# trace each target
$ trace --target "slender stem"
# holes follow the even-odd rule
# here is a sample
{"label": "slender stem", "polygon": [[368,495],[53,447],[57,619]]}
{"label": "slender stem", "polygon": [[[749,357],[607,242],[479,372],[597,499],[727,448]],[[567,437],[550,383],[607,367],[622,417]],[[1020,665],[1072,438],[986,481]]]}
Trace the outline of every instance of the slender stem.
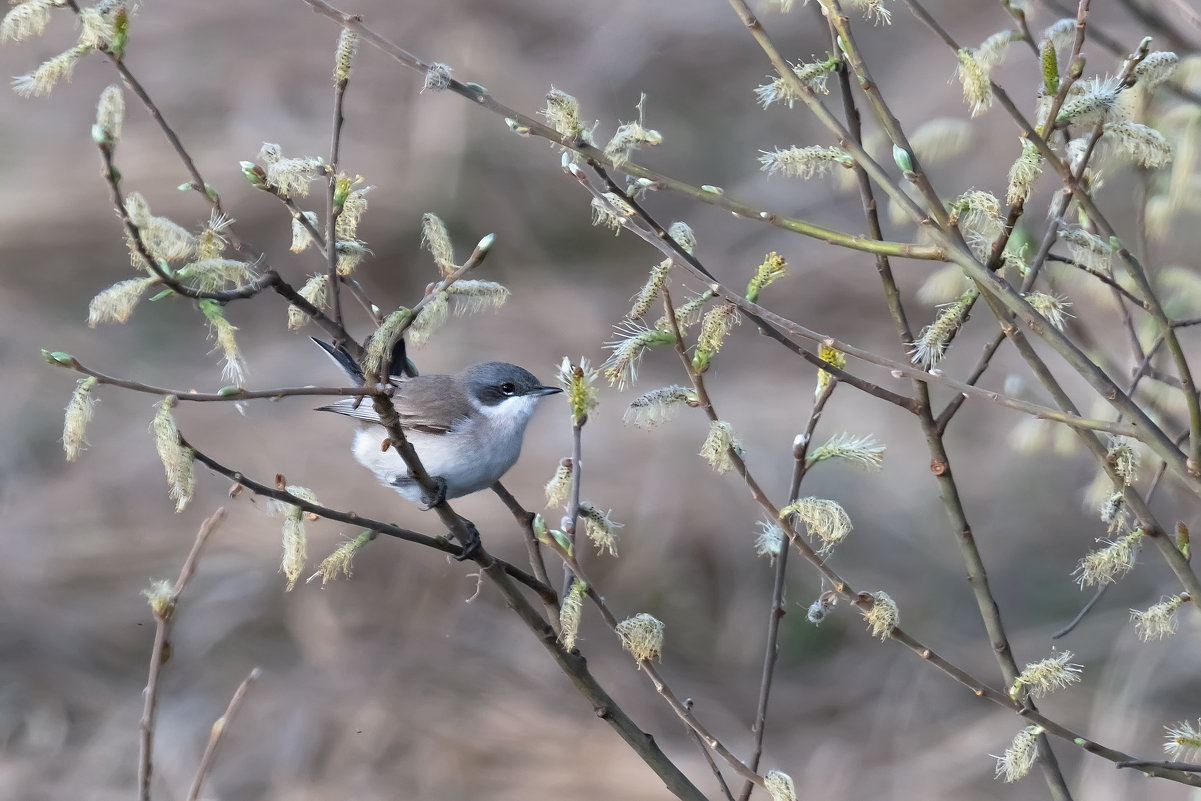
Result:
{"label": "slender stem", "polygon": [[[780,624],[787,610],[786,599],[786,573],[789,550],[783,542],[780,552],[774,556],[773,583],[770,602],[761,679],[754,723],[751,728],[753,743],[751,755],[747,761],[750,768],[757,771],[761,757],[774,670],[779,653],[779,634]],[[794,465],[787,503],[792,503],[798,498],[800,486],[807,469],[806,456],[811,444],[814,431],[824,408],[837,384],[837,379],[832,379],[815,399],[805,430],[797,439],[794,445]],[[748,801],[754,786],[749,780],[741,789],[738,801]]]}
{"label": "slender stem", "polygon": [[[718,187],[695,186],[647,168],[631,161],[617,165],[599,149],[577,138],[561,134],[541,122],[498,101],[478,84],[470,84],[451,78],[446,89],[459,95],[503,118],[510,120],[524,132],[550,141],[578,153],[586,159],[610,166],[632,176],[646,180],[653,188],[666,189],[691,199],[725,209],[740,217],[764,223],[843,247],[868,252],[883,252],[893,256],[906,258],[944,260],[941,248],[900,242],[880,242],[770,212],[731,197]],[[304,0],[315,12],[331,19],[359,34],[366,42],[393,58],[401,65],[424,74],[433,66],[393,43],[366,25],[322,0]]]}
{"label": "slender stem", "polygon": [[[762,326],[759,329],[841,381],[916,414],[918,401],[866,381],[821,359],[816,355],[797,347],[794,339],[800,339],[831,347],[846,355],[889,369],[895,378],[907,377],[924,382],[944,385],[963,393],[1021,411],[1036,417],[1064,423],[1075,428],[1097,430],[1142,439],[1139,429],[1131,425],[1082,417],[958,381],[939,370],[926,371],[909,363],[892,360],[805,327],[752,302],[714,279],[713,275],[692,255],[683,250],[665,231],[660,235],[661,226],[654,224],[654,233],[643,230],[628,218],[623,218],[623,226],[667,255],[696,278],[707,281],[710,289]],[[582,172],[573,174],[594,196],[603,198],[603,194],[589,184]],[[654,220],[640,207],[630,204],[641,218]]]}
{"label": "slender stem", "polygon": [[[931,467],[940,488],[940,495],[964,563],[980,614],[1006,684],[1011,684],[1018,673],[1011,646],[1006,635],[998,606],[990,588],[985,567],[966,515],[938,424],[934,418],[928,386],[915,380],[914,391],[919,403],[919,419],[926,437]],[[877,256],[877,266],[893,318],[902,343],[912,339],[897,286],[887,257]],[[1071,797],[1056,758],[1045,735],[1039,735],[1038,748],[1045,779],[1053,796],[1063,799]],[[852,94],[849,76],[844,68],[839,74],[847,125],[856,142],[861,144],[860,117]],[[857,167],[861,197],[871,233],[875,236],[881,235],[873,191],[865,171]],[[991,272],[999,268],[1005,241],[999,241],[986,268]],[[1016,204],[1009,212],[1009,224],[999,239],[1004,240],[1022,212],[1022,204]],[[829,28],[836,44],[842,34],[831,18]],[[1033,709],[1033,704],[1028,698],[1023,700],[1026,708]]]}
{"label": "slender stem", "polygon": [[330,155],[328,168],[326,238],[326,249],[328,282],[331,292],[330,300],[333,311],[333,319],[337,324],[342,325],[342,315],[338,266],[337,241],[337,224],[342,208],[335,203],[335,197],[338,180],[341,133],[344,120],[343,109],[343,102],[349,79],[347,77],[334,80],[334,101],[332,114]]}
{"label": "slender stem", "polygon": [[[180,443],[194,452],[196,460],[259,495],[272,498],[296,506],[306,512],[419,544],[453,555],[466,556],[478,564],[482,572],[504,596],[506,602],[535,635],[576,687],[592,705],[596,715],[607,722],[665,783],[669,790],[679,798],[691,801],[705,801],[704,796],[662,752],[651,737],[639,729],[624,711],[592,677],[583,658],[562,648],[556,632],[519,591],[513,582],[517,581],[535,591],[548,604],[556,601],[553,589],[512,565],[489,554],[478,544],[469,549],[460,549],[443,538],[431,537],[357,515],[321,506],[252,480],[205,455],[181,436]],[[444,503],[434,509],[447,507]]]}
{"label": "slender stem", "polygon": [[143,709],[139,727],[140,741],[138,768],[139,801],[150,801],[153,766],[153,749],[158,697],[158,679],[161,667],[168,657],[166,650],[174,615],[181,595],[195,573],[199,558],[205,544],[210,536],[225,519],[225,509],[221,506],[201,524],[191,549],[172,588],[170,598],[153,607],[156,624],[155,633],[150,659],[147,682],[143,695]]}
{"label": "slender stem", "polygon": [[228,392],[206,393],[155,386],[107,375],[85,366],[73,357],[70,369],[95,378],[99,384],[116,386],[133,391],[160,396],[174,396],[182,401],[203,402],[235,402],[256,399],[278,400],[285,397],[300,396],[359,396],[372,395],[378,392],[388,395],[388,389],[370,390],[362,386],[352,387],[288,387],[260,390],[250,390],[242,388],[229,388]]}
{"label": "slender stem", "polygon": [[[763,785],[763,778],[739,759],[697,719],[690,709],[691,704],[681,700],[667,683],[657,666],[647,658],[637,662],[640,670],[648,676],[656,690],[681,721],[699,737],[705,746],[720,756],[740,775],[759,786]],[[562,549],[553,542],[547,546],[554,549],[564,561],[575,581],[582,582],[586,587],[587,596],[600,613],[603,620],[610,629],[616,632],[618,621],[604,597],[596,588],[597,584],[590,579],[574,555]]]}
{"label": "slender stem", "polygon": [[[533,575],[547,587],[551,586],[542,551],[533,528],[534,514],[525,509],[499,480],[491,486],[492,491],[497,495],[513,515],[522,531],[526,545]],[[546,609],[548,622],[558,630],[560,607],[558,597],[550,598],[542,597]]]}
{"label": "slender stem", "polygon": [[209,739],[202,757],[200,765],[191,785],[185,801],[197,801],[205,780],[211,771],[215,762],[217,750],[235,714],[239,710],[252,683],[261,676],[262,668],[254,667],[235,691],[224,713],[212,726]]}
{"label": "slender stem", "polygon": [[[572,470],[568,509],[565,519],[566,523],[565,532],[574,547],[577,540],[576,533],[579,517],[582,480],[582,428],[586,418],[582,420],[573,420],[572,431],[572,453],[571,458]],[[572,578],[571,572],[565,564],[562,586],[562,597],[566,598],[571,588]]]}
{"label": "slender stem", "polygon": [[[729,801],[735,800],[726,781],[710,750],[701,738],[691,727],[685,726],[685,730],[696,745],[709,766],[717,781],[724,797]],[[692,698],[686,698],[684,702],[686,708],[691,710],[693,703]]]}
{"label": "slender stem", "polygon": [[[1088,739],[1050,719],[1029,705],[1020,705],[1006,693],[994,689],[942,657],[897,625],[889,632],[888,636],[972,691],[977,696],[988,700],[1042,726],[1050,734],[1073,743],[1087,751],[1113,762],[1128,761],[1126,754]],[[865,613],[875,603],[872,594],[858,592],[821,557],[796,530],[790,519],[783,519],[781,523],[794,548],[830,582],[835,592]],[[700,406],[712,422],[718,419],[701,377],[693,368],[685,350],[673,310],[667,317],[677,339],[676,349],[700,401]],[[732,446],[728,454],[732,464],[754,499],[771,519],[780,520],[779,510],[774,506],[751,474],[744,460]],[[1148,774],[1201,788],[1201,777],[1178,771],[1169,771],[1151,767],[1143,770]]]}

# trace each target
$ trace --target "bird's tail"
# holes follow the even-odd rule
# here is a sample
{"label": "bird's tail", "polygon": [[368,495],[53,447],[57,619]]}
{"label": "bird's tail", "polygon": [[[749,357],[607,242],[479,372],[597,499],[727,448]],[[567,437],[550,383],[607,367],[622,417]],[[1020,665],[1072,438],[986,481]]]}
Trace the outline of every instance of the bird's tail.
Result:
{"label": "bird's tail", "polygon": [[[336,346],[313,337],[309,338],[317,345],[357,384],[364,384],[364,376],[359,366],[347,350],[342,345]],[[405,342],[402,338],[393,349],[389,371],[389,377],[399,379],[418,375],[416,368],[407,357]]]}

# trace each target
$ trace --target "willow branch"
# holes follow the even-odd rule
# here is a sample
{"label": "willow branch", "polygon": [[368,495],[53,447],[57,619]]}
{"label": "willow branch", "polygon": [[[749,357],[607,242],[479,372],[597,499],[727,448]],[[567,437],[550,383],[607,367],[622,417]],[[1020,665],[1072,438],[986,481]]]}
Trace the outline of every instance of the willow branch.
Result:
{"label": "willow branch", "polygon": [[[668,190],[685,197],[725,209],[740,217],[764,223],[836,245],[866,252],[883,252],[893,256],[906,258],[944,260],[940,248],[899,242],[879,242],[763,210],[751,204],[735,200],[718,187],[694,186],[637,164],[631,161],[616,165],[599,149],[574,137],[563,135],[535,119],[499,102],[482,86],[451,78],[446,89],[507,120],[524,133],[542,138],[578,153],[587,160],[593,160],[647,181],[655,188]],[[374,30],[322,0],[303,0],[316,12],[356,32],[368,43],[409,69],[425,74],[434,66],[388,40]]]}
{"label": "willow branch", "polygon": [[199,767],[186,797],[185,801],[198,801],[204,782],[212,769],[215,762],[217,750],[236,712],[240,709],[251,684],[261,676],[262,668],[254,667],[235,691],[223,715],[211,727],[209,740],[203,753]]}
{"label": "willow branch", "polygon": [[201,552],[209,537],[225,519],[225,509],[221,506],[201,524],[191,549],[171,590],[170,597],[152,604],[156,627],[143,702],[143,709],[139,727],[140,741],[138,768],[139,801],[150,801],[151,795],[150,787],[153,769],[153,748],[158,698],[158,678],[161,667],[168,658],[169,635],[180,597],[194,575]]}

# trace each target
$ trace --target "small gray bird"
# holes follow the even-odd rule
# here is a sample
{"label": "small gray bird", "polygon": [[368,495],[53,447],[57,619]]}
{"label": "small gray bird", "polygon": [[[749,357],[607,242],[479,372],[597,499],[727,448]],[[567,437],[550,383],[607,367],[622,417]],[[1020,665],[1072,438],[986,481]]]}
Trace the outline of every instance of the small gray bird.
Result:
{"label": "small gray bird", "polygon": [[[396,387],[392,400],[405,434],[429,474],[439,485],[438,497],[428,498],[410,474],[401,456],[392,448],[384,450],[380,447],[387,435],[369,400],[355,406],[355,398],[341,399],[318,410],[335,412],[364,421],[354,437],[353,452],[357,461],[372,471],[380,481],[411,501],[431,506],[487,488],[501,478],[518,460],[526,427],[541,398],[563,390],[541,384],[533,374],[518,366],[498,361],[472,365],[453,375],[422,375],[395,379]],[[344,351],[314,339],[359,384],[363,378],[354,361]]]}

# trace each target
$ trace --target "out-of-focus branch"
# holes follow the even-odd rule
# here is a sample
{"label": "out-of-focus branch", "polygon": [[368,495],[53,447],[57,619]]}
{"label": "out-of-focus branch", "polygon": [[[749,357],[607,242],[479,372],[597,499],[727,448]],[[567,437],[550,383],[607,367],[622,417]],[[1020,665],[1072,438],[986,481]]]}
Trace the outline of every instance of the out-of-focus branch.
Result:
{"label": "out-of-focus branch", "polygon": [[158,679],[161,667],[169,657],[169,635],[181,595],[193,577],[203,548],[209,537],[224,520],[226,513],[223,507],[218,509],[201,524],[191,549],[185,560],[178,577],[168,593],[158,594],[153,587],[149,592],[151,605],[156,624],[155,633],[143,701],[143,710],[139,725],[140,741],[138,768],[138,788],[140,801],[150,801],[153,766],[153,749],[158,697]]}
{"label": "out-of-focus branch", "polygon": [[203,753],[199,767],[186,797],[185,801],[197,801],[204,783],[211,771],[215,762],[217,750],[235,714],[239,710],[252,683],[260,677],[262,672],[261,668],[255,666],[242,682],[233,695],[224,714],[211,727],[209,740]]}

